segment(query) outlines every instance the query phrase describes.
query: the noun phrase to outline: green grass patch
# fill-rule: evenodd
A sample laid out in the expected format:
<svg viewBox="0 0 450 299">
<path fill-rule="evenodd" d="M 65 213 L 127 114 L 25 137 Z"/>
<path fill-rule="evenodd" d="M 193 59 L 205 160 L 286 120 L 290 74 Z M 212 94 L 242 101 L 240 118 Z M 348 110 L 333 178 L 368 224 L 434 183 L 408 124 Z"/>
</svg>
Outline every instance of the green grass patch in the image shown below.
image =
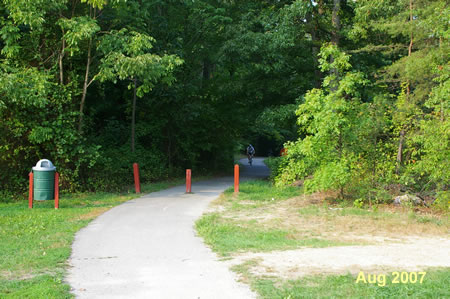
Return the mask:
<svg viewBox="0 0 450 299">
<path fill-rule="evenodd" d="M 223 218 L 216 212 L 211 214 L 207 214 L 200 218 L 196 223 L 196 228 L 199 235 L 203 237 L 206 243 L 211 246 L 213 250 L 223 256 L 227 256 L 231 253 L 241 251 L 260 251 L 283 250 L 296 248 L 304 246 L 311 247 L 324 247 L 341 245 L 345 244 L 326 240 L 314 238 L 306 239 L 296 239 L 292 232 L 282 230 L 258 228 L 257 226 L 239 224 Z"/>
<path fill-rule="evenodd" d="M 263 180 L 255 180 L 241 183 L 239 187 L 239 193 L 237 197 L 238 200 L 266 201 L 275 200 L 281 200 L 290 198 L 301 195 L 302 191 L 300 188 L 292 186 L 279 187 L 275 187 L 271 182 Z M 225 191 L 225 195 L 232 196 L 234 190 L 233 188 L 229 188 Z"/>
<path fill-rule="evenodd" d="M 274 205 L 279 201 L 288 199 L 302 194 L 301 188 L 292 186 L 282 187 L 275 187 L 271 182 L 263 180 L 257 180 L 243 182 L 240 186 L 240 192 L 234 195 L 232 187 L 226 190 L 224 196 L 221 200 L 225 203 L 225 211 L 221 213 L 212 213 L 204 215 L 196 222 L 196 228 L 199 235 L 203 237 L 206 243 L 222 256 L 226 256 L 232 253 L 243 251 L 265 251 L 295 249 L 301 247 L 323 247 L 345 245 L 350 245 L 347 243 L 339 242 L 315 238 L 301 238 L 297 231 L 289 229 L 289 230 L 278 229 L 274 227 L 261 226 L 255 219 L 242 219 L 238 220 L 231 217 L 223 217 L 222 214 L 227 213 L 231 215 L 236 212 L 248 211 L 254 209 Z"/>
<path fill-rule="evenodd" d="M 276 281 L 269 279 L 251 277 L 251 282 L 252 288 L 258 292 L 262 298 L 272 299 L 317 298 L 418 298 L 450 298 L 450 269 L 443 270 L 429 270 L 421 283 L 404 283 L 392 284 L 393 276 L 387 275 L 385 287 L 374 284 L 360 282 L 356 284 L 356 277 L 351 275 L 327 276 L 312 276 L 293 281 L 283 282 Z"/>
<path fill-rule="evenodd" d="M 433 223 L 439 226 L 443 225 L 445 223 L 442 220 L 434 217 L 422 216 L 418 216 L 417 218 L 417 222 L 422 223 Z"/>
<path fill-rule="evenodd" d="M 444 224 L 448 225 L 449 216 L 447 214 L 447 217 L 442 219 L 436 217 L 423 215 L 418 214 L 413 211 L 410 211 L 408 215 L 408 218 L 413 221 L 420 223 L 430 223 L 439 226 L 446 225 Z"/>
<path fill-rule="evenodd" d="M 70 287 L 63 282 L 66 266 L 65 262 L 70 257 L 72 244 L 75 233 L 100 214 L 112 207 L 138 196 L 130 191 L 126 194 L 106 193 L 62 194 L 60 201 L 60 210 L 54 210 L 54 201 L 34 201 L 34 209 L 28 209 L 28 201 L 23 201 L 7 203 L 0 203 L 0 298 L 71 298 Z M 167 188 L 181 182 L 182 180 L 152 184 L 144 184 L 141 189 L 145 193 L 153 192 Z"/>
<path fill-rule="evenodd" d="M 43 274 L 29 279 L 13 280 L 0 280 L 0 298 L 70 298 L 74 297 L 70 293 L 70 286 L 62 282 L 61 275 L 49 275 Z"/>
</svg>

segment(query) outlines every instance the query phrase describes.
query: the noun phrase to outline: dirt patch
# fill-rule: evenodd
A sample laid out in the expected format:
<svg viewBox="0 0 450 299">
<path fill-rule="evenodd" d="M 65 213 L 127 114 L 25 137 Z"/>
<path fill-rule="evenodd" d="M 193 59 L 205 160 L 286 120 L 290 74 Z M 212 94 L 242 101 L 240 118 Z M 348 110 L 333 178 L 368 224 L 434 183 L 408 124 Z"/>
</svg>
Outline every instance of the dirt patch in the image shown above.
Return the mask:
<svg viewBox="0 0 450 299">
<path fill-rule="evenodd" d="M 67 246 L 68 241 L 61 241 L 57 242 L 54 242 L 49 246 L 45 248 L 48 249 L 62 248 L 66 246 Z"/>
<path fill-rule="evenodd" d="M 34 276 L 31 272 L 21 271 L 17 271 L 11 272 L 13 271 L 2 270 L 4 271 L 0 271 L 0 279 L 9 280 L 25 280 L 33 278 L 35 275 Z"/>
<path fill-rule="evenodd" d="M 238 210 L 231 208 L 233 201 L 226 201 L 224 196 L 211 207 L 209 211 L 219 212 L 223 218 L 228 219 L 241 225 L 256 226 L 269 229 L 274 228 L 288 231 L 296 239 L 318 237 L 330 240 L 356 244 L 379 244 L 385 242 L 397 241 L 402 242 L 405 238 L 417 236 L 426 237 L 447 236 L 449 232 L 448 216 L 437 214 L 432 214 L 426 210 L 413 211 L 402 207 L 394 208 L 388 205 L 378 207 L 378 211 L 349 208 L 342 208 L 326 204 L 325 199 L 334 195 L 330 193 L 318 193 L 306 196 L 301 196 L 282 201 L 275 200 L 263 203 L 255 201 L 239 201 L 233 203 L 241 206 Z"/>
<path fill-rule="evenodd" d="M 89 220 L 97 217 L 105 212 L 111 208 L 106 207 L 102 207 L 100 208 L 95 208 L 91 211 L 85 214 L 77 216 L 74 220 L 80 221 L 81 220 Z"/>
<path fill-rule="evenodd" d="M 418 271 L 433 267 L 450 267 L 450 256 L 449 221 L 448 214 L 436 212 L 424 207 L 411 208 L 388 205 L 379 205 L 376 210 L 342 207 L 330 204 L 329 198 L 336 197 L 333 192 L 299 196 L 288 200 L 256 201 L 239 201 L 234 197 L 223 196 L 211 206 L 212 210 L 219 213 L 221 217 L 242 227 L 255 227 L 288 231 L 290 238 L 301 240 L 311 238 L 330 240 L 330 244 L 352 244 L 352 246 L 338 246 L 323 248 L 309 248 L 261 253 L 238 253 L 226 262 L 244 277 L 251 276 L 270 276 L 285 279 L 296 279 L 303 276 L 319 274 L 323 275 L 348 273 L 357 274 L 361 271 L 368 273 L 389 273 L 393 271 Z"/>
<path fill-rule="evenodd" d="M 319 274 L 323 275 L 351 273 L 355 275 L 362 271 L 369 273 L 389 273 L 393 271 L 421 271 L 431 267 L 450 267 L 450 240 L 442 238 L 409 238 L 406 243 L 385 244 L 381 246 L 350 246 L 319 248 L 308 248 L 284 251 L 276 251 L 268 253 L 250 253 L 235 255 L 232 260 L 227 261 L 230 266 L 243 265 L 250 265 L 246 270 L 256 276 L 274 276 L 285 279 L 297 279 L 303 276 Z"/>
</svg>

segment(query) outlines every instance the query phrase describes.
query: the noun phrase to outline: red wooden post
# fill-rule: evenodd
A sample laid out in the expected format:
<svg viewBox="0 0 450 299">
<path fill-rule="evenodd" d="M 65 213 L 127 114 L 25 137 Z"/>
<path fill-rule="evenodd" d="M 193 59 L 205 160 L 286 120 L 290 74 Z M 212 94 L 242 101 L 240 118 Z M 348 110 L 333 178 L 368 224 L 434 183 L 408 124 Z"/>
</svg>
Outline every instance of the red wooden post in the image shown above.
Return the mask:
<svg viewBox="0 0 450 299">
<path fill-rule="evenodd" d="M 239 192 L 239 166 L 237 163 L 234 168 L 234 192 L 237 193 Z"/>
<path fill-rule="evenodd" d="M 186 172 L 186 193 L 191 193 L 191 169 L 187 169 Z"/>
<path fill-rule="evenodd" d="M 136 193 L 140 193 L 140 187 L 139 170 L 138 165 L 139 164 L 135 163 L 133 165 L 134 174 L 135 188 Z"/>
<path fill-rule="evenodd" d="M 28 205 L 30 209 L 33 208 L 33 174 L 31 171 L 29 174 L 29 205 Z"/>
<path fill-rule="evenodd" d="M 57 172 L 55 172 L 55 189 L 54 193 L 55 199 L 55 209 L 59 209 L 59 173 Z"/>
</svg>

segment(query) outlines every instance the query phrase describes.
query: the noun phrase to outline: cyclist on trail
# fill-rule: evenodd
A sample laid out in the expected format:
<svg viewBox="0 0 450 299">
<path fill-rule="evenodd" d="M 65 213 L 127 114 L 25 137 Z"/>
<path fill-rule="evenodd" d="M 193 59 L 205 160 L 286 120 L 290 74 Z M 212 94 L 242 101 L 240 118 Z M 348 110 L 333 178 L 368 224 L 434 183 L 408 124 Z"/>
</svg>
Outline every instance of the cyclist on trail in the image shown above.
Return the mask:
<svg viewBox="0 0 450 299">
<path fill-rule="evenodd" d="M 255 153 L 255 151 L 254 147 L 250 144 L 249 145 L 247 148 L 247 154 L 250 166 L 252 163 L 252 159 Z"/>
</svg>

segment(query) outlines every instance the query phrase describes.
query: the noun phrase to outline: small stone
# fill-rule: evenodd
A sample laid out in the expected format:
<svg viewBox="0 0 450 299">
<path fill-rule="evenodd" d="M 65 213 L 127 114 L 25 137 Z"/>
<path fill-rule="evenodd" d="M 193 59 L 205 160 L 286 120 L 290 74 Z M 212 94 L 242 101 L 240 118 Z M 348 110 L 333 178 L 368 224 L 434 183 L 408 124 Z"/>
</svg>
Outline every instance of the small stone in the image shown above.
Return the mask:
<svg viewBox="0 0 450 299">
<path fill-rule="evenodd" d="M 414 205 L 424 205 L 424 201 L 420 198 L 414 195 L 404 194 L 405 195 L 395 197 L 394 200 L 394 204 L 399 205 L 401 205 L 410 202 Z"/>
</svg>

